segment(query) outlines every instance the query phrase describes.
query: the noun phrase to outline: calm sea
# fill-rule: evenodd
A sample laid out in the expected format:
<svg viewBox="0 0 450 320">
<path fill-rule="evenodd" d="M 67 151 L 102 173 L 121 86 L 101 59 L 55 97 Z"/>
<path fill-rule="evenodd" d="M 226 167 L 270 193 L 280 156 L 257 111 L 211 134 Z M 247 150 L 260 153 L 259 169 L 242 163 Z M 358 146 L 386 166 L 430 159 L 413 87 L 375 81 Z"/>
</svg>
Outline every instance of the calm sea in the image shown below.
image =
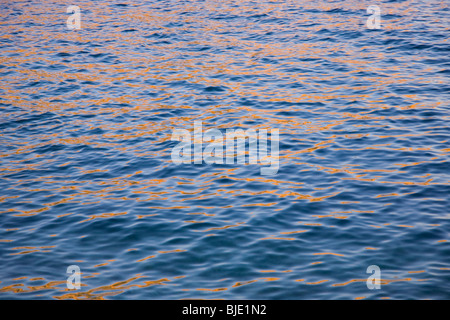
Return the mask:
<svg viewBox="0 0 450 320">
<path fill-rule="evenodd" d="M 420 299 L 450 299 L 450 232 L 449 27 L 449 1 L 314 1 L 298 0 L 276 1 L 71 1 L 80 8 L 80 29 L 68 30 L 66 1 L 34 1 L 1 1 L 0 9 L 0 299 Z M 178 142 L 171 140 L 174 130 L 194 131 L 194 120 L 202 123 L 203 129 L 279 130 L 279 170 L 273 175 L 261 175 L 262 164 L 173 163 L 171 153 Z M 67 289 L 68 267 L 75 265 L 81 270 L 80 289 Z M 380 289 L 370 290 L 366 284 L 372 264 L 380 268 Z M 368 29 L 369 5 L 379 5 L 380 28 Z"/>
</svg>

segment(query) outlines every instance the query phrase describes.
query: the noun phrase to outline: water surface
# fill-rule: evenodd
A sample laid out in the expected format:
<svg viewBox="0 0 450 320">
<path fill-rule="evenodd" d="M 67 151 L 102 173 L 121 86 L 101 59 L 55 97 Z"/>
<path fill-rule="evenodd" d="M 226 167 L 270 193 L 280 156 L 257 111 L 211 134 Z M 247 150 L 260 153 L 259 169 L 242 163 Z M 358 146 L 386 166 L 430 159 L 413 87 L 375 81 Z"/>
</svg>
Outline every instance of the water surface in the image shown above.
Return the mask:
<svg viewBox="0 0 450 320">
<path fill-rule="evenodd" d="M 74 1 L 81 9 L 81 30 L 67 30 L 67 3 L 44 1 L 3 1 L 0 5 L 0 299 L 384 299 L 450 299 L 449 128 L 449 10 L 447 1 L 322 1 Z M 260 165 L 172 164 L 172 132 L 176 129 L 193 130 L 194 121 L 202 121 L 204 128 L 280 129 L 280 169 L 275 176 L 260 175 Z M 375 4 L 381 7 L 381 30 L 366 29 L 367 6 Z M 81 290 L 67 290 L 67 266 L 78 265 L 82 273 Z M 381 267 L 381 290 L 368 290 L 366 268 L 372 264 Z"/>
</svg>

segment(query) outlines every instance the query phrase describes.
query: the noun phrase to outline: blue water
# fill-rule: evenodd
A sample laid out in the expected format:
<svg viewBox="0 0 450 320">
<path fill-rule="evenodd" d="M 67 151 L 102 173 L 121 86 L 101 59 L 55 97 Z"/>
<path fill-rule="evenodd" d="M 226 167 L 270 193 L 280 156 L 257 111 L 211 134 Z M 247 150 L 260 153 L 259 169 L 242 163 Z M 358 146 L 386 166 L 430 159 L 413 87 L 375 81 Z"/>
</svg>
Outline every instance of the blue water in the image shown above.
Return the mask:
<svg viewBox="0 0 450 320">
<path fill-rule="evenodd" d="M 2 2 L 0 20 L 0 299 L 387 299 L 450 299 L 449 112 L 449 9 L 447 1 L 231 1 L 74 1 L 81 9 L 81 30 L 67 30 L 66 3 L 45 0 Z M 193 130 L 194 121 L 201 121 L 204 128 L 280 129 L 280 168 L 274 176 L 260 175 L 261 164 L 174 164 L 171 158 L 173 130 Z M 371 30 L 366 27 L 368 5 L 381 6 L 381 28 Z M 70 264 L 81 268 L 81 289 L 69 290 L 66 284 Z M 370 264 L 381 269 L 381 289 L 369 290 L 366 284 Z"/>
</svg>

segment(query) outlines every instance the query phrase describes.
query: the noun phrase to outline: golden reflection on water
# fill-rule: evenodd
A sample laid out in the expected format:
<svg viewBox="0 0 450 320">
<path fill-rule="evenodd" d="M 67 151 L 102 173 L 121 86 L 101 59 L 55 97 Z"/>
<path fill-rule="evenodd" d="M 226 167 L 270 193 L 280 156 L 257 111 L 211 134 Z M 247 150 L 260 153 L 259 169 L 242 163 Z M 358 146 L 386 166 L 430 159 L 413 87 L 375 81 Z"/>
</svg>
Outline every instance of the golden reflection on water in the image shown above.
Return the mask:
<svg viewBox="0 0 450 320">
<path fill-rule="evenodd" d="M 2 162 L 0 177 L 10 174 L 41 169 L 55 161 L 44 154 L 33 154 L 37 148 L 52 145 L 104 147 L 119 152 L 131 152 L 138 158 L 155 157 L 169 161 L 170 150 L 142 150 L 141 146 L 125 145 L 121 141 L 147 137 L 155 145 L 169 141 L 172 128 L 191 128 L 192 121 L 200 119 L 221 130 L 245 124 L 249 119 L 266 121 L 255 124 L 254 129 L 280 127 L 282 135 L 303 135 L 292 140 L 310 145 L 301 149 L 282 149 L 280 160 L 299 166 L 299 172 L 313 170 L 336 176 L 335 184 L 346 181 L 412 186 L 445 185 L 434 173 L 412 176 L 410 180 L 389 180 L 384 174 L 404 174 L 404 169 L 442 160 L 450 153 L 447 140 L 438 141 L 439 147 L 400 147 L 387 143 L 341 147 L 357 139 L 417 139 L 434 134 L 430 131 L 414 134 L 342 134 L 341 126 L 373 128 L 382 127 L 381 121 L 396 121 L 412 119 L 407 113 L 388 116 L 373 115 L 373 111 L 389 107 L 404 111 L 425 108 L 439 108 L 443 101 L 428 105 L 416 94 L 404 95 L 413 102 L 407 106 L 386 105 L 381 96 L 374 97 L 367 93 L 354 93 L 366 90 L 382 90 L 390 85 L 418 81 L 427 82 L 427 78 L 404 72 L 394 65 L 387 76 L 382 66 L 367 66 L 366 57 L 388 58 L 385 53 L 368 46 L 358 49 L 344 43 L 330 43 L 325 47 L 318 43 L 287 44 L 275 40 L 270 45 L 251 40 L 243 40 L 231 33 L 226 36 L 219 31 L 230 27 L 224 22 L 186 17 L 184 21 L 202 25 L 209 39 L 200 38 L 184 44 L 172 43 L 163 45 L 164 56 L 134 54 L 133 48 L 146 44 L 154 49 L 158 46 L 139 37 L 126 37 L 118 30 L 110 29 L 97 33 L 58 33 L 38 30 L 41 41 L 53 39 L 98 43 L 109 40 L 110 44 L 100 48 L 92 48 L 93 53 L 113 52 L 121 58 L 122 64 L 79 62 L 78 68 L 90 70 L 90 74 L 28 69 L 21 67 L 38 59 L 50 66 L 57 65 L 50 55 L 63 52 L 75 55 L 80 48 L 70 45 L 38 48 L 30 46 L 12 51 L 8 49 L 2 51 L 1 64 L 13 67 L 19 72 L 2 83 L 0 102 L 28 110 L 52 112 L 61 116 L 97 115 L 106 121 L 99 121 L 96 117 L 73 121 L 67 132 L 100 129 L 106 131 L 97 135 L 68 136 L 64 133 L 51 133 L 57 124 L 45 126 L 46 133 L 33 136 L 33 140 L 4 142 L 6 146 L 15 146 L 0 156 L 22 155 L 24 160 Z M 36 208 L 24 210 L 22 205 L 30 200 L 19 201 L 16 207 L 2 210 L 0 214 L 11 214 L 18 219 L 47 214 L 50 209 L 62 204 L 92 205 L 105 200 L 124 201 L 123 208 L 136 202 L 167 201 L 167 206 L 147 206 L 159 213 L 134 215 L 136 219 L 152 219 L 172 210 L 187 210 L 183 223 L 196 225 L 201 233 L 248 226 L 248 222 L 239 220 L 225 221 L 217 212 L 217 208 L 260 208 L 275 210 L 282 200 L 322 202 L 338 194 L 332 186 L 308 190 L 308 186 L 301 182 L 261 177 L 241 177 L 235 168 L 214 170 L 193 180 L 183 177 L 141 179 L 141 170 L 101 181 L 73 179 L 73 173 L 56 177 L 49 175 L 17 180 L 17 183 L 45 182 L 46 188 L 19 187 L 24 192 L 45 192 L 58 198 L 35 204 Z M 207 107 L 192 115 L 167 117 L 164 121 L 124 122 L 117 123 L 107 120 L 151 110 L 155 116 L 167 110 L 195 110 L 196 106 L 167 104 L 163 100 L 168 97 L 178 96 L 186 101 L 197 94 L 189 92 L 178 93 L 176 89 L 161 85 L 146 85 L 148 89 L 166 91 L 160 97 L 143 98 L 130 89 L 140 89 L 146 80 L 171 82 L 185 80 L 191 83 L 226 87 L 234 99 L 253 97 L 273 103 L 326 103 L 334 99 L 349 101 L 365 101 L 364 110 L 357 113 L 325 110 L 321 107 L 303 108 L 298 106 L 266 110 L 250 106 L 229 106 L 225 103 Z M 296 65 L 288 59 L 298 57 L 325 57 L 335 63 L 353 66 L 345 75 L 349 79 L 360 79 L 356 74 L 370 69 L 386 76 L 370 78 L 371 86 L 353 86 L 344 82 L 338 86 L 325 84 L 316 94 L 304 93 L 284 87 L 253 86 L 262 77 L 271 77 L 305 85 L 318 80 L 340 81 L 333 73 L 322 75 L 286 72 L 274 65 L 257 62 L 265 57 Z M 396 163 L 396 169 L 377 169 L 338 162 L 332 167 L 307 162 L 304 158 L 332 148 L 336 151 L 388 150 L 393 151 L 433 151 L 435 156 L 425 160 Z M 349 220 L 354 216 L 377 212 L 365 209 L 358 201 L 342 201 L 341 204 L 357 204 L 358 209 L 311 215 L 309 222 L 297 222 L 305 229 L 281 231 L 258 239 L 294 241 L 317 227 L 336 227 L 323 221 L 328 219 Z M 184 27 L 166 28 L 164 23 L 180 21 L 180 8 L 157 14 L 150 8 L 143 9 L 127 1 L 121 1 L 129 5 L 128 10 L 114 24 L 124 26 L 144 23 L 160 29 L 166 34 L 186 31 Z M 137 275 L 130 279 L 80 292 L 70 292 L 53 296 L 57 299 L 103 299 L 134 287 L 142 288 L 175 282 L 176 278 L 145 281 L 141 284 L 129 284 L 145 277 Z M 90 82 L 80 89 L 66 95 L 64 101 L 52 102 L 52 96 L 31 100 L 24 98 L 39 93 L 42 88 L 27 87 L 18 92 L 14 82 L 60 82 L 69 80 Z M 22 42 L 33 42 L 37 36 L 23 25 L 32 22 L 47 25 L 62 18 L 51 2 L 42 1 L 33 13 L 18 16 L 16 25 L 7 27 L 23 35 Z M 209 40 L 222 49 L 229 46 L 246 49 L 231 55 L 215 54 L 211 63 L 202 64 L 203 56 L 197 52 L 185 52 L 185 59 L 175 59 L 180 49 L 191 44 L 208 45 Z M 79 1 L 79 6 L 91 8 L 92 14 L 83 23 L 87 30 L 94 30 L 116 16 L 114 10 L 100 2 Z M 194 200 L 272 195 L 278 201 L 206 206 L 177 204 Z M 386 12 L 394 17 L 383 22 L 387 30 L 403 30 L 408 28 L 399 17 L 415 10 L 412 0 L 390 4 Z M 66 282 L 57 280 L 36 287 L 18 283 L 0 288 L 0 292 L 31 292 L 51 289 L 60 290 Z M 249 5 L 235 7 L 207 0 L 203 5 L 205 12 L 226 12 L 234 16 L 255 8 Z M 89 94 L 89 90 L 101 90 L 102 86 L 112 86 L 117 81 L 129 87 L 131 93 L 118 96 L 99 97 Z M 56 240 L 44 246 L 10 246 L 12 256 L 49 252 L 58 247 Z M 76 214 L 79 223 L 90 223 L 94 220 L 107 219 L 129 215 L 129 211 L 105 212 L 83 216 Z M 351 16 L 344 22 L 330 14 L 325 19 L 329 28 L 354 28 L 361 22 Z M 263 281 L 279 281 L 277 276 L 237 282 L 229 287 L 195 289 L 199 291 L 215 292 Z M 161 254 L 187 252 L 185 248 L 146 253 L 131 263 L 145 263 Z M 259 14 L 273 12 L 283 18 L 285 2 L 266 4 L 258 9 Z M 295 116 L 279 116 L 280 112 L 306 112 L 311 118 L 326 114 L 335 118 L 326 121 L 305 119 Z M 303 1 L 304 9 L 330 10 L 341 7 L 338 3 L 326 4 Z M 242 182 L 264 183 L 266 190 L 254 191 L 231 187 Z M 212 74 L 239 76 L 252 76 L 252 80 L 238 82 L 208 77 Z M 110 173 L 111 169 L 74 167 L 80 175 Z M 380 192 L 370 197 L 398 199 L 411 193 Z M 419 224 L 366 225 L 375 228 L 418 228 Z M 220 226 L 201 228 L 207 220 L 194 220 L 190 214 L 214 220 Z M 294 281 L 310 285 L 324 284 L 332 280 L 300 279 Z M 155 187 L 170 182 L 176 182 L 177 187 L 156 192 Z M 352 255 L 330 252 L 316 252 L 313 256 L 330 255 L 344 258 Z M 358 1 L 349 1 L 355 10 L 365 10 L 366 3 Z M 210 190 L 211 185 L 223 179 L 233 181 L 221 184 L 221 189 Z M 322 29 L 323 25 L 304 27 L 305 34 Z M 344 286 L 367 279 L 353 279 L 346 282 L 325 285 Z M 43 281 L 42 277 L 19 277 L 12 280 Z M 382 279 L 381 285 L 414 279 Z M 131 188 L 130 194 L 140 197 L 117 196 L 117 192 Z M 272 31 L 280 33 L 285 31 L 288 27 L 272 24 Z M 83 105 L 69 101 L 77 95 L 84 95 Z M 186 4 L 182 11 L 199 11 L 196 5 Z M 115 259 L 93 265 L 99 269 L 112 264 Z M 327 133 L 319 141 L 307 139 L 318 133 Z M 290 273 L 294 271 L 260 270 L 264 273 Z M 314 22 L 306 16 L 300 16 L 298 23 Z M 329 51 L 341 51 L 347 54 L 329 57 Z M 119 108 L 104 107 L 105 104 L 129 104 Z M 0 196 L 1 203 L 19 196 Z M 75 214 L 67 211 L 55 217 L 62 218 Z M 0 242 L 8 244 L 16 240 L 5 237 Z M 11 236 L 24 230 L 9 228 Z M 0 34 L 1 39 L 12 38 L 11 33 Z M 72 167 L 72 162 L 68 160 L 59 167 Z M 354 124 L 355 120 L 370 121 L 370 124 Z M 256 26 L 250 21 L 247 27 L 250 31 Z M 436 243 L 445 244 L 449 239 L 441 239 Z M 363 246 L 366 251 L 380 248 Z M 220 117 L 229 119 L 230 123 L 221 122 Z M 414 275 L 427 271 L 408 271 Z M 311 261 L 318 266 L 323 261 Z M 91 277 L 102 276 L 100 271 Z M 85 190 L 87 184 L 94 190 Z M 56 239 L 58 234 L 48 234 Z M 39 54 L 44 49 L 47 55 Z M 313 219 L 322 219 L 320 224 Z"/>
<path fill-rule="evenodd" d="M 50 281 L 43 285 L 29 286 L 25 287 L 23 283 L 18 283 L 0 288 L 0 292 L 13 292 L 17 293 L 34 292 L 51 289 L 54 289 L 60 292 L 68 292 L 61 295 L 55 295 L 54 298 L 59 299 L 104 299 L 109 296 L 113 296 L 122 293 L 123 291 L 134 287 L 139 288 L 144 288 L 156 285 L 166 285 L 186 276 L 178 276 L 171 279 L 165 278 L 157 280 L 146 280 L 139 283 L 130 284 L 131 282 L 143 279 L 147 277 L 139 274 L 131 278 L 123 281 L 116 282 L 110 285 L 101 286 L 85 291 L 70 292 L 71 290 L 61 288 L 67 281 Z M 201 291 L 214 292 L 221 291 L 250 284 L 261 281 L 277 281 L 282 279 L 279 277 L 259 277 L 259 278 L 247 281 L 237 282 L 229 287 L 211 288 L 198 288 L 194 290 Z M 427 279 L 399 278 L 391 279 L 380 279 L 380 285 L 386 285 L 397 282 L 410 281 L 427 281 Z M 332 281 L 328 279 L 309 281 L 305 279 L 295 279 L 294 282 L 303 283 L 307 285 L 319 285 Z M 346 282 L 329 284 L 333 287 L 346 286 L 355 283 L 368 281 L 365 279 L 352 279 Z M 291 274 L 294 270 L 284 270 L 280 271 L 272 270 L 259 270 L 263 273 Z M 82 276 L 85 279 L 100 276 L 100 273 L 92 273 L 94 274 Z M 417 271 L 409 271 L 410 274 L 421 274 L 426 272 L 426 270 L 421 270 Z M 26 276 L 13 279 L 14 281 L 27 280 Z M 43 278 L 33 278 L 28 281 L 41 281 L 46 280 Z M 87 286 L 87 284 L 81 284 L 82 287 Z M 312 264 L 319 264 L 322 262 L 316 262 Z M 183 289 L 185 292 L 191 289 Z M 145 260 L 153 257 L 147 257 Z M 447 270 L 449 268 L 440 268 Z M 99 265 L 94 267 L 101 267 Z"/>
</svg>

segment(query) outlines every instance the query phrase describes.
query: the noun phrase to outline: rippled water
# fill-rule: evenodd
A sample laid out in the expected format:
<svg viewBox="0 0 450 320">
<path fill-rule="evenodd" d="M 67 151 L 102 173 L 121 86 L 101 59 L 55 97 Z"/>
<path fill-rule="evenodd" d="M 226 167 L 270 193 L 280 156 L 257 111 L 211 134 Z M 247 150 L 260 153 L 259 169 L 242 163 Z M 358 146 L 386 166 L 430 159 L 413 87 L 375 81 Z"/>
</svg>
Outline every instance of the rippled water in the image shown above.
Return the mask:
<svg viewBox="0 0 450 320">
<path fill-rule="evenodd" d="M 67 30 L 67 3 L 44 1 L 2 1 L 0 29 L 0 109 L 0 299 L 32 298 L 181 299 L 187 298 L 224 299 L 450 299 L 449 130 L 449 1 L 251 1 L 73 1 L 81 10 L 81 30 Z M 260 165 L 173 164 L 171 158 L 173 129 L 193 130 L 194 120 L 202 121 L 204 128 L 280 129 L 280 169 L 275 176 L 260 175 Z M 81 290 L 66 289 L 67 266 L 78 265 L 82 271 Z M 381 30 L 368 30 L 366 8 L 374 3 L 381 7 Z M 368 265 L 381 267 L 381 290 L 369 290 L 366 285 Z"/>
</svg>

